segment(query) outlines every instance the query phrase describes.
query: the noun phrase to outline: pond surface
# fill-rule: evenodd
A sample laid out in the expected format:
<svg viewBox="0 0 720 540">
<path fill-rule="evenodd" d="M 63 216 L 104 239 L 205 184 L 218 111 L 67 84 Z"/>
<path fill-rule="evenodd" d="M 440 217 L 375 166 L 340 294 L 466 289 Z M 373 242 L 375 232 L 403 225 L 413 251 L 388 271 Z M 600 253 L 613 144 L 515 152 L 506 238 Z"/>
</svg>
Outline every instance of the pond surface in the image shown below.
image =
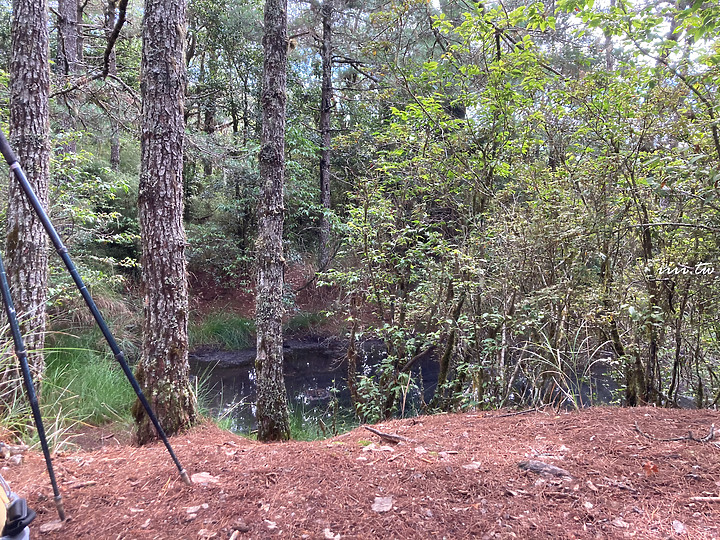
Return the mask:
<svg viewBox="0 0 720 540">
<path fill-rule="evenodd" d="M 306 421 L 316 424 L 319 418 L 327 423 L 333 421 L 333 415 L 348 415 L 352 405 L 346 382 L 347 374 L 347 344 L 339 339 L 307 338 L 300 340 L 290 340 L 285 343 L 284 354 L 284 375 L 290 408 L 297 421 Z M 255 398 L 255 348 L 236 351 L 196 351 L 190 355 L 191 373 L 200 378 L 207 393 L 206 400 L 215 416 L 227 416 L 234 431 L 248 433 L 255 429 L 254 408 Z M 370 373 L 386 354 L 380 341 L 369 341 L 364 344 L 359 356 L 358 372 Z M 429 359 L 415 367 L 414 374 L 422 373 L 424 394 L 428 400 L 433 394 L 437 380 L 438 365 L 436 361 Z M 411 410 L 420 399 L 417 392 L 411 398 L 408 408 L 409 417 L 417 413 Z"/>
<path fill-rule="evenodd" d="M 330 426 L 336 423 L 350 425 L 354 422 L 350 394 L 346 384 L 347 372 L 347 342 L 336 338 L 310 337 L 286 341 L 284 349 L 284 373 L 292 424 L 296 430 L 316 429 L 315 436 L 330 436 L 333 432 L 317 431 L 320 426 Z M 203 400 L 215 417 L 227 418 L 230 429 L 240 433 L 251 433 L 255 428 L 255 348 L 236 351 L 201 350 L 190 354 L 191 373 L 202 381 Z M 566 379 L 573 398 L 563 399 L 568 395 L 556 390 L 552 401 L 557 405 L 571 408 L 575 405 L 584 406 L 611 403 L 619 387 L 608 374 L 609 366 L 597 361 L 589 371 Z M 403 416 L 415 416 L 423 400 L 429 402 L 434 394 L 439 368 L 438 361 L 431 355 L 425 355 L 413 369 L 413 388 L 409 392 Z M 359 352 L 358 373 L 371 374 L 386 354 L 383 344 L 378 339 L 364 342 Z M 527 381 L 520 375 L 515 381 L 508 405 L 521 405 L 532 396 Z M 423 399 L 416 385 L 422 380 Z"/>
</svg>

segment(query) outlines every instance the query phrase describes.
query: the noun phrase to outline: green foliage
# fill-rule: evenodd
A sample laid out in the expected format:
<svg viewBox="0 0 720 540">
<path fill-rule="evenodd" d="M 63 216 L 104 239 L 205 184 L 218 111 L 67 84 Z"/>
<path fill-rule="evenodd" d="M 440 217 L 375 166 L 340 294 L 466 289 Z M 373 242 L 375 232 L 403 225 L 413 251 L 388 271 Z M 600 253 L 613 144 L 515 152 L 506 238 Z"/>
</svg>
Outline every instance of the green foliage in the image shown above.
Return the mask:
<svg viewBox="0 0 720 540">
<path fill-rule="evenodd" d="M 292 440 L 309 441 L 333 437 L 351 430 L 357 427 L 357 420 L 351 412 L 340 408 L 337 396 L 339 389 L 334 386 L 331 390 L 331 399 L 325 407 L 320 406 L 308 407 L 302 403 L 298 403 L 290 407 L 289 415 Z"/>
<path fill-rule="evenodd" d="M 292 316 L 289 321 L 285 324 L 284 329 L 287 332 L 291 333 L 311 330 L 319 326 L 328 321 L 328 315 L 324 312 L 301 312 Z"/>
<path fill-rule="evenodd" d="M 218 347 L 228 350 L 239 350 L 254 346 L 254 322 L 234 314 L 220 312 L 207 315 L 197 322 L 192 321 L 189 330 L 190 346 L 196 348 L 202 346 L 211 346 Z"/>
<path fill-rule="evenodd" d="M 97 425 L 109 422 L 131 422 L 130 409 L 135 399 L 135 395 L 125 375 L 109 353 L 98 351 L 95 347 L 97 337 L 91 333 L 84 333 L 80 337 L 66 334 L 54 338 L 55 343 L 46 351 L 46 369 L 41 396 L 44 407 L 50 417 L 69 417 L 81 422 Z"/>
<path fill-rule="evenodd" d="M 393 70 L 407 99 L 392 108 L 392 118 L 373 134 L 371 168 L 357 175 L 347 210 L 343 263 L 326 274 L 326 279 L 353 293 L 348 298 L 371 306 L 375 322 L 365 317 L 359 331 L 383 339 L 390 354 L 378 373 L 358 377 L 354 403 L 364 418 L 382 418 L 394 407 L 400 375 L 411 359 L 431 349 L 441 364 L 440 386 L 433 405 L 447 409 L 507 403 L 521 381 L 530 387 L 523 395 L 532 403 L 563 401 L 573 407 L 583 406 L 579 388 L 588 383 L 599 358 L 610 359 L 627 403 L 642 401 L 670 404 L 690 388 L 707 402 L 703 385 L 713 384 L 713 396 L 719 396 L 715 360 L 704 360 L 709 377 L 696 367 L 690 377 L 685 356 L 697 359 L 700 345 L 713 357 L 717 339 L 697 325 L 688 336 L 687 321 L 714 320 L 707 310 L 718 284 L 708 275 L 667 274 L 674 261 L 713 266 L 718 248 L 711 233 L 720 221 L 715 196 L 720 145 L 715 124 L 716 98 L 708 89 L 717 85 L 716 47 L 698 36 L 697 27 L 716 8 L 698 2 L 689 10 L 623 5 L 609 11 L 593 9 L 592 2 L 562 2 L 554 15 L 538 3 L 511 10 L 487 3 L 480 12 L 435 16 L 436 39 L 447 38 L 443 54 L 418 62 L 407 61 Z M 588 44 L 595 27 L 604 29 L 605 50 L 583 56 L 558 47 L 559 40 Z M 660 40 L 674 18 L 677 30 L 672 39 Z M 400 21 L 398 13 L 385 12 L 382 21 Z M 587 23 L 573 34 L 575 16 Z M 689 66 L 698 59 L 709 68 Z M 712 24 L 701 35 L 718 32 Z M 357 320 L 352 303 L 347 316 Z M 671 395 L 662 394 L 669 380 Z"/>
<path fill-rule="evenodd" d="M 188 244 L 187 254 L 190 267 L 195 271 L 210 274 L 215 281 L 214 285 L 218 287 L 236 287 L 238 279 L 243 277 L 247 268 L 251 265 L 252 259 L 238 244 L 237 240 L 227 233 L 220 224 L 214 223 L 206 224 L 189 224 L 187 228 Z"/>
</svg>

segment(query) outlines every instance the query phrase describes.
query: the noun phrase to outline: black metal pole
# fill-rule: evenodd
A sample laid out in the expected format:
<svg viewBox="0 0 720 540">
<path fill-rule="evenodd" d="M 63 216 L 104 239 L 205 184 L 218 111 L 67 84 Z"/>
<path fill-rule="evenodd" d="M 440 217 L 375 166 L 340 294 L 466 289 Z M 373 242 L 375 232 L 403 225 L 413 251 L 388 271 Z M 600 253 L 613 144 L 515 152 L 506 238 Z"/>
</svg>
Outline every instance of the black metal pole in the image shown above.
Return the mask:
<svg viewBox="0 0 720 540">
<path fill-rule="evenodd" d="M 133 388 L 138 398 L 156 429 L 157 433 L 164 443 L 184 482 L 191 486 L 192 483 L 187 473 L 180 463 L 171 446 L 166 435 L 132 372 L 129 367 L 125 357 L 90 294 L 70 257 L 67 249 L 64 245 L 28 181 L 3 132 L 0 129 L 0 151 L 10 167 L 50 238 L 55 248 L 65 265 L 106 340 L 111 350 Z"/>
<path fill-rule="evenodd" d="M 47 440 L 28 362 L 27 355 L 11 295 L 5 267 L 0 256 L 0 289 L 15 348 L 15 352 L 20 364 L 24 383 L 30 404 L 45 460 L 54 495 L 54 499 L 60 521 L 65 521 L 65 513 L 61 495 L 58 488 L 53 468 Z"/>
</svg>

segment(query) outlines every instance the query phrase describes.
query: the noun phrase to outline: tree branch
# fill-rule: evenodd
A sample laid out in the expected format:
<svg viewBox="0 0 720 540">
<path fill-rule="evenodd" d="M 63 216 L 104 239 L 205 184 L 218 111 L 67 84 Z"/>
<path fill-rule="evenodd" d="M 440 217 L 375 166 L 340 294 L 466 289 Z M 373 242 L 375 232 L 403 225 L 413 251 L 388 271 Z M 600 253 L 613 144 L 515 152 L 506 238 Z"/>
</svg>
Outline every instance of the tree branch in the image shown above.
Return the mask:
<svg viewBox="0 0 720 540">
<path fill-rule="evenodd" d="M 103 57 L 103 69 L 101 77 L 104 79 L 108 76 L 110 68 L 110 59 L 112 51 L 123 26 L 126 21 L 126 16 L 128 0 L 120 0 L 118 7 L 118 15 L 112 32 L 108 38 L 108 42 Z"/>
</svg>

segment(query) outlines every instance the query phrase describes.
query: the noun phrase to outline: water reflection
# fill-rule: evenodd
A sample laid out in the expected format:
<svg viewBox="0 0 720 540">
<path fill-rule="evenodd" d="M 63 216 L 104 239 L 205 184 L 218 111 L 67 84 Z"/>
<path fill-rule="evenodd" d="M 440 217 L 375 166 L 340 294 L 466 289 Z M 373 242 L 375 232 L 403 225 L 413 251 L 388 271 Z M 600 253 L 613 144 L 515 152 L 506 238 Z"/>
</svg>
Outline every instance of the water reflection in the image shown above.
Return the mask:
<svg viewBox="0 0 720 540">
<path fill-rule="evenodd" d="M 335 341 L 317 340 L 292 341 L 286 344 L 284 358 L 284 373 L 289 405 L 296 421 L 322 424 L 339 420 L 347 421 L 352 407 L 349 391 L 346 384 L 347 364 L 345 346 Z M 216 416 L 222 416 L 229 419 L 233 430 L 242 433 L 248 433 L 255 429 L 255 349 L 230 352 L 207 351 L 193 353 L 190 358 L 192 374 L 203 381 L 206 402 Z M 358 372 L 369 374 L 385 355 L 381 342 L 367 342 L 362 350 Z M 427 395 L 431 395 L 437 378 L 437 362 L 430 360 L 418 366 L 416 373 L 423 373 L 423 386 Z M 409 401 L 418 402 L 419 396 L 409 396 Z"/>
</svg>

